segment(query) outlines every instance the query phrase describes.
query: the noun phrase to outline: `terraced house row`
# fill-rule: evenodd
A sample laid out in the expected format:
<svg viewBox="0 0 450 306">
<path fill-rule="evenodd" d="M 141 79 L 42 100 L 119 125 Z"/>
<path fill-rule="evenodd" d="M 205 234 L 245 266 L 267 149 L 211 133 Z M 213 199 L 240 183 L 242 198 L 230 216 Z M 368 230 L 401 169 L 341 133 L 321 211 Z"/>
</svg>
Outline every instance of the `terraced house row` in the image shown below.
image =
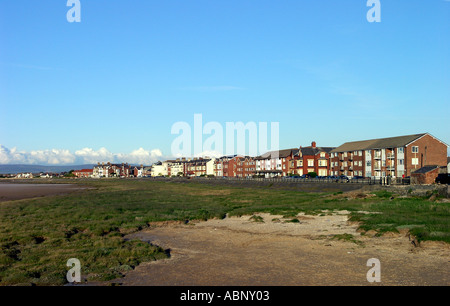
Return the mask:
<svg viewBox="0 0 450 306">
<path fill-rule="evenodd" d="M 250 177 L 254 176 L 275 177 L 293 175 L 303 175 L 313 172 L 320 176 L 336 176 L 345 175 L 349 177 L 384 177 L 388 176 L 395 177 L 410 176 L 412 172 L 425 166 L 434 165 L 438 167 L 447 167 L 447 151 L 448 145 L 427 133 L 413 135 L 349 142 L 345 143 L 338 147 L 321 147 L 312 142 L 311 146 L 268 152 L 257 157 L 233 155 L 216 158 L 183 158 L 158 163 L 152 166 L 152 176 L 176 176 L 200 176 L 235 177 Z"/>
<path fill-rule="evenodd" d="M 216 158 L 182 158 L 157 162 L 150 167 L 138 166 L 133 166 L 126 164 L 99 164 L 92 170 L 84 169 L 79 172 L 73 172 L 80 177 L 107 177 L 180 176 L 193 177 L 197 176 L 238 177 L 243 178 L 256 176 L 272 178 L 293 175 L 301 176 L 313 172 L 320 176 L 337 176 L 344 175 L 350 177 L 398 177 L 409 176 L 415 171 L 426 166 L 447 167 L 447 151 L 448 145 L 428 133 L 403 136 L 350 142 L 345 143 L 338 147 L 321 147 L 312 142 L 310 146 L 272 151 L 256 157 L 235 155 Z"/>
</svg>

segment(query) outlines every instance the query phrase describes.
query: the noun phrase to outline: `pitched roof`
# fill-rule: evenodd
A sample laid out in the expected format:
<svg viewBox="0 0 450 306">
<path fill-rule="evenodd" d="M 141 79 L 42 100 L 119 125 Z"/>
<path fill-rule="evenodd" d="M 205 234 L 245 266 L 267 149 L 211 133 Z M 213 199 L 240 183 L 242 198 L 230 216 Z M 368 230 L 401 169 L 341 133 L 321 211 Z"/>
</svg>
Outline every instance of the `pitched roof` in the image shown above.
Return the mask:
<svg viewBox="0 0 450 306">
<path fill-rule="evenodd" d="M 426 173 L 436 169 L 440 167 L 436 165 L 428 165 L 430 166 L 425 166 L 421 168 L 420 168 L 413 172 L 414 173 Z"/>
<path fill-rule="evenodd" d="M 313 147 L 309 146 L 311 147 L 303 147 L 298 150 L 301 151 L 302 155 L 313 156 L 311 155 L 316 155 L 322 152 L 329 153 L 334 149 L 336 148 L 332 147 Z"/>
<path fill-rule="evenodd" d="M 377 149 L 394 148 L 399 147 L 403 147 L 417 139 L 427 134 L 422 132 L 422 134 L 418 134 L 403 136 L 376 139 L 359 141 L 351 142 L 347 142 L 331 151 L 332 152 L 345 152 L 361 150 Z"/>
<path fill-rule="evenodd" d="M 292 154 L 296 154 L 298 151 L 298 149 L 296 148 L 290 148 L 292 149 L 287 149 L 275 151 L 271 151 L 263 154 L 255 158 L 256 159 L 260 160 L 263 159 L 269 159 L 275 157 L 280 158 L 284 158 L 288 156 L 292 153 Z"/>
</svg>

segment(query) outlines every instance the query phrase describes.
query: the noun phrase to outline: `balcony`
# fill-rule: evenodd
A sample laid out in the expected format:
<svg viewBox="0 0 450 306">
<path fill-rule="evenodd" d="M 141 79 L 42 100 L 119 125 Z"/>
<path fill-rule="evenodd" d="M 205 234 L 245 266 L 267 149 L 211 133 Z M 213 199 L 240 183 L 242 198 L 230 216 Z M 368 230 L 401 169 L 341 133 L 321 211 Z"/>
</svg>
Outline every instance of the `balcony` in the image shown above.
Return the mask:
<svg viewBox="0 0 450 306">
<path fill-rule="evenodd" d="M 395 159 L 395 154 L 394 153 L 391 153 L 387 154 L 387 159 Z"/>
<path fill-rule="evenodd" d="M 381 154 L 374 154 L 374 159 L 381 159 Z"/>
</svg>

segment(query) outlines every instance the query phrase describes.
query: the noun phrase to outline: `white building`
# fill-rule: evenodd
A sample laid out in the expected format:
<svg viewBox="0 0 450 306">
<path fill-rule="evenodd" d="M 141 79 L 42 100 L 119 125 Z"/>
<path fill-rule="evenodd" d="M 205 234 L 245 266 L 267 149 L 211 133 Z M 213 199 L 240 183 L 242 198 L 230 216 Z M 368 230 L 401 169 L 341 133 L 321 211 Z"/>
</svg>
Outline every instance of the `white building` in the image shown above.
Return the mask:
<svg viewBox="0 0 450 306">
<path fill-rule="evenodd" d="M 168 164 L 167 162 L 161 163 L 163 162 L 158 162 L 152 165 L 151 174 L 152 177 L 163 176 L 167 176 L 168 174 Z"/>
<path fill-rule="evenodd" d="M 206 174 L 207 176 L 211 175 L 214 176 L 215 174 L 215 163 L 216 159 L 215 158 L 211 158 L 207 163 L 206 161 Z"/>
</svg>

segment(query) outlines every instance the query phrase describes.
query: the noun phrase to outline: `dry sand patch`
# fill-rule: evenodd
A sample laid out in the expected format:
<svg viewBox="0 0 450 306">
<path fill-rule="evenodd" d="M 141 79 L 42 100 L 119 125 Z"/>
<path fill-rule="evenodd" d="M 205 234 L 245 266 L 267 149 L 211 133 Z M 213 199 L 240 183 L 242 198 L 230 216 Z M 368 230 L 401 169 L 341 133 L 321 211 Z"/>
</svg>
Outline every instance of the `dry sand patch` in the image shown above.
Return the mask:
<svg viewBox="0 0 450 306">
<path fill-rule="evenodd" d="M 342 211 L 331 214 L 311 216 L 301 214 L 297 216 L 299 223 L 285 222 L 291 219 L 267 214 L 257 214 L 265 222 L 255 222 L 250 220 L 251 216 L 231 217 L 220 220 L 215 219 L 203 222 L 179 223 L 169 223 L 136 233 L 127 237 L 140 239 L 170 250 L 171 258 L 141 265 L 134 270 L 127 273 L 123 279 L 113 281 L 124 285 L 207 286 L 255 286 L 343 285 L 450 285 L 450 249 L 447 244 L 435 243 L 425 243 L 420 247 L 414 247 L 405 233 L 376 237 L 367 235 L 361 236 L 357 229 L 357 225 L 348 222 L 348 212 Z M 366 274 L 369 269 L 366 262 L 371 258 L 378 258 L 381 263 L 382 282 L 378 284 L 368 283 Z M 332 239 L 337 235 L 351 234 L 360 243 L 344 240 Z"/>
</svg>

